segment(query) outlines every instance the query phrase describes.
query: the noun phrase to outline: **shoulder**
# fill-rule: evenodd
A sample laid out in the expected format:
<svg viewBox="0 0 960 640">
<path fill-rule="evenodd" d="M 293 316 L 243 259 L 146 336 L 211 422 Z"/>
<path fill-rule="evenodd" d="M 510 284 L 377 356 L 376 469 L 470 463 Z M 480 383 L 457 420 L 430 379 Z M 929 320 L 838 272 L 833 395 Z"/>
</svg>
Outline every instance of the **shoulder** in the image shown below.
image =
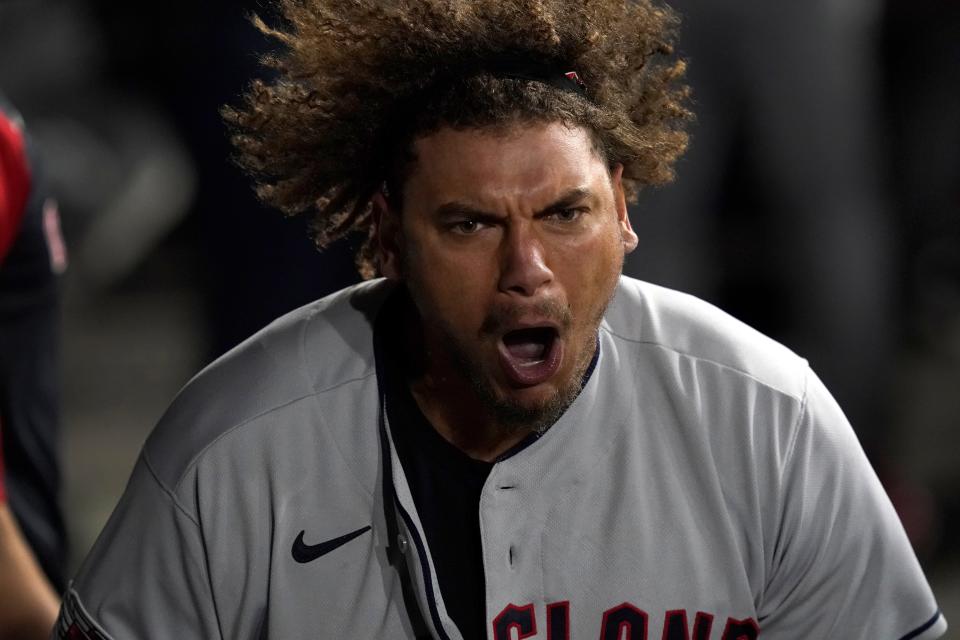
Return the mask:
<svg viewBox="0 0 960 640">
<path fill-rule="evenodd" d="M 204 452 L 226 436 L 239 431 L 253 443 L 265 438 L 280 439 L 281 433 L 260 434 L 259 430 L 276 429 L 284 414 L 295 412 L 298 405 L 329 392 L 372 377 L 375 371 L 372 334 L 375 315 L 392 288 L 385 280 L 375 280 L 345 289 L 286 314 L 216 360 L 195 376 L 178 394 L 144 445 L 144 455 L 157 479 L 171 489 Z M 310 427 L 305 421 L 290 421 L 291 428 Z"/>
<path fill-rule="evenodd" d="M 0 94 L 0 263 L 15 241 L 23 219 L 30 186 L 30 170 L 23 130 L 22 120 L 4 101 Z"/>
<path fill-rule="evenodd" d="M 712 305 L 693 296 L 623 276 L 605 317 L 603 327 L 617 341 L 659 352 L 663 357 L 711 366 L 715 370 L 758 383 L 791 398 L 801 400 L 805 393 L 809 369 L 806 361 L 787 348 Z"/>
</svg>

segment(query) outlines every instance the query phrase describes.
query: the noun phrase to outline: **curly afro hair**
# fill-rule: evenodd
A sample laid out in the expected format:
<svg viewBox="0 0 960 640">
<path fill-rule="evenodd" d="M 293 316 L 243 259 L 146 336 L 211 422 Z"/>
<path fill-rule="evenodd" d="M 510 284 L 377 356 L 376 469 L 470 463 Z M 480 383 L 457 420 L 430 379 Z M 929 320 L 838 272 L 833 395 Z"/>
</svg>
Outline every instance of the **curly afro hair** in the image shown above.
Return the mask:
<svg viewBox="0 0 960 640">
<path fill-rule="evenodd" d="M 685 64 L 672 56 L 677 19 L 669 9 L 648 0 L 280 0 L 278 26 L 271 27 L 254 15 L 254 25 L 281 43 L 280 51 L 263 59 L 277 74 L 272 82 L 253 81 L 240 106 L 223 108 L 239 165 L 254 178 L 259 198 L 290 215 L 311 212 L 314 238 L 320 248 L 355 231 L 367 235 L 356 261 L 365 278 L 374 275 L 371 197 L 383 189 L 394 203 L 412 161 L 412 140 L 441 128 L 496 127 L 531 121 L 559 121 L 591 131 L 598 152 L 609 164 L 621 163 L 628 196 L 634 198 L 639 187 L 672 181 L 674 162 L 686 149 L 687 89 L 681 82 Z M 584 87 L 579 91 L 564 90 L 557 82 L 530 80 L 534 77 L 555 78 L 574 70 Z"/>
</svg>

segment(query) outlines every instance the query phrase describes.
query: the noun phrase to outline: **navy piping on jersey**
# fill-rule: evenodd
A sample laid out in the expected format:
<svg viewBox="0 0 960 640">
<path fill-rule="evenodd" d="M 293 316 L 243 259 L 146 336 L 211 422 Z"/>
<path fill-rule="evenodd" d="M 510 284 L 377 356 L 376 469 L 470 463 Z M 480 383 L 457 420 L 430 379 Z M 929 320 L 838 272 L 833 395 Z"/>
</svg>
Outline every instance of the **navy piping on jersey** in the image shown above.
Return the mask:
<svg viewBox="0 0 960 640">
<path fill-rule="evenodd" d="M 385 496 L 384 507 L 390 537 L 395 536 L 395 527 L 395 513 L 390 507 L 391 498 L 396 508 L 400 513 L 415 544 L 425 582 L 428 605 L 434 626 L 442 640 L 450 640 L 440 620 L 431 578 L 430 567 L 426 560 L 426 553 L 423 543 L 415 526 L 396 494 L 393 484 L 391 454 L 386 428 L 386 401 L 385 392 L 381 390 L 380 399 L 379 426 L 384 461 L 383 466 Z M 399 551 L 388 550 L 388 556 L 395 556 L 398 561 L 396 565 L 404 591 L 404 600 L 408 615 L 415 630 L 423 624 L 416 600 L 411 597 L 412 603 L 407 597 L 410 580 L 409 571 L 403 556 Z M 388 545 L 392 546 L 395 541 L 391 539 Z M 380 369 L 378 361 L 377 370 L 379 375 Z"/>
<path fill-rule="evenodd" d="M 396 568 L 400 580 L 403 603 L 417 640 L 429 640 L 430 636 L 426 629 L 417 601 L 405 558 L 396 546 L 398 533 L 398 527 L 396 521 L 396 512 L 390 505 L 398 502 L 392 478 L 392 462 L 385 422 L 385 396 L 381 393 L 381 410 L 378 421 L 380 443 L 381 445 L 384 506 L 384 514 L 387 530 L 387 555 L 389 563 Z"/>
<path fill-rule="evenodd" d="M 421 570 L 426 584 L 426 592 L 429 609 L 434 626 L 442 640 L 450 640 L 440 620 L 438 611 L 436 605 L 436 599 L 432 583 L 430 569 L 429 565 L 426 559 L 426 551 L 422 540 L 412 520 L 407 512 L 400 503 L 399 498 L 394 496 L 395 503 L 408 529 L 414 540 L 421 566 Z"/>
<path fill-rule="evenodd" d="M 382 491 L 384 499 L 384 515 L 387 531 L 387 553 L 388 561 L 397 571 L 400 580 L 403 603 L 417 640 L 430 640 L 430 635 L 427 631 L 417 600 L 406 559 L 397 546 L 398 529 L 395 509 L 390 506 L 395 503 L 399 506 L 393 481 L 392 460 L 386 424 L 386 387 L 380 351 L 377 344 L 377 335 L 374 331 L 374 356 L 376 376 L 379 392 L 380 410 L 378 414 L 378 431 L 382 460 Z M 440 633 L 444 632 L 443 627 L 438 627 Z M 435 622 L 439 616 L 433 615 Z M 432 590 L 428 590 L 428 594 L 432 595 Z M 444 635 L 444 640 L 450 639 Z"/>
<path fill-rule="evenodd" d="M 423 543 L 415 526 L 396 494 L 393 484 L 392 463 L 386 424 L 386 403 L 385 382 L 381 382 L 381 369 L 379 359 L 375 357 L 377 364 L 378 384 L 381 384 L 379 420 L 380 434 L 384 460 L 383 466 L 385 497 L 384 504 L 385 514 L 388 524 L 388 529 L 396 529 L 395 523 L 391 528 L 390 523 L 395 521 L 395 513 L 390 507 L 390 498 L 401 515 L 409 532 L 413 537 L 425 582 L 428 605 L 434 626 L 442 640 L 450 640 L 440 620 L 434 593 L 429 565 L 426 560 L 426 554 Z M 411 603 L 406 597 L 410 583 L 409 571 L 402 553 L 398 550 L 388 552 L 388 556 L 396 556 L 398 561 L 396 565 L 404 591 L 404 600 L 408 615 L 415 629 L 423 624 L 418 605 L 415 599 Z M 392 547 L 395 541 L 391 539 L 388 544 Z M 387 535 L 392 536 L 396 533 L 391 530 Z"/>
<path fill-rule="evenodd" d="M 931 619 L 913 631 L 901 637 L 899 640 L 910 640 L 918 636 L 933 626 L 939 619 L 941 615 L 941 611 L 938 609 Z"/>
<path fill-rule="evenodd" d="M 374 355 L 376 376 L 379 389 L 380 408 L 378 418 L 378 429 L 381 441 L 384 503 L 384 514 L 388 531 L 388 559 L 398 572 L 401 582 L 404 604 L 415 634 L 418 638 L 425 633 L 425 625 L 415 595 L 408 566 L 402 553 L 395 547 L 397 531 L 396 520 L 396 512 L 391 506 L 391 502 L 399 510 L 414 540 L 426 584 L 426 592 L 431 618 L 441 640 L 450 640 L 440 620 L 436 605 L 429 566 L 426 562 L 423 543 L 409 516 L 400 503 L 393 484 L 392 457 L 387 430 L 386 405 L 386 381 L 375 329 L 374 334 Z M 429 634 L 422 636 L 429 639 Z"/>
</svg>

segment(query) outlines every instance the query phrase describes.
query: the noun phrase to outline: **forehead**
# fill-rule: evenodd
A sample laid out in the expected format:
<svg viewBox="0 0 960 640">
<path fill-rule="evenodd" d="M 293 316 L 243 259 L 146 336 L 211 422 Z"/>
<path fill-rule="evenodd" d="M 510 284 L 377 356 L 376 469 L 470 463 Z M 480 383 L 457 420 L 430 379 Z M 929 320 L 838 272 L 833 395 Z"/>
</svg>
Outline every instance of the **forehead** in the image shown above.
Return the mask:
<svg viewBox="0 0 960 640">
<path fill-rule="evenodd" d="M 449 198 L 467 198 L 478 201 L 522 198 L 533 201 L 554 196 L 557 191 L 594 186 L 608 178 L 607 168 L 596 149 L 592 136 L 585 128 L 553 122 L 519 124 L 505 127 L 456 130 L 448 127 L 415 140 L 413 147 L 415 161 L 407 183 L 406 195 L 411 198 L 438 200 Z"/>
</svg>

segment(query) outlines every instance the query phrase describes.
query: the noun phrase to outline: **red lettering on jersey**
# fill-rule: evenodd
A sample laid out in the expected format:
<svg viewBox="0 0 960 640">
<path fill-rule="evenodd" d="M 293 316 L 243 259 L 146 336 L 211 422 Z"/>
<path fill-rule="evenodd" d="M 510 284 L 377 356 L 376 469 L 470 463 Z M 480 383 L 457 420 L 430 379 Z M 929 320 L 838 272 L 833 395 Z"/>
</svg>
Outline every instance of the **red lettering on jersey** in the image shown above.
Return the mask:
<svg viewBox="0 0 960 640">
<path fill-rule="evenodd" d="M 569 601 L 561 601 L 563 602 L 549 603 L 547 606 L 547 640 L 569 640 Z"/>
<path fill-rule="evenodd" d="M 624 603 L 604 612 L 602 622 L 600 640 L 621 640 L 625 631 L 625 640 L 646 640 L 648 616 L 645 612 L 628 603 Z"/>
<path fill-rule="evenodd" d="M 694 629 L 694 640 L 708 640 L 711 634 L 714 617 L 712 614 L 698 611 L 695 618 Z"/>
<path fill-rule="evenodd" d="M 516 629 L 518 633 L 517 640 L 529 637 L 537 633 L 534 606 L 531 604 L 521 607 L 509 603 L 493 621 L 493 632 L 494 640 L 511 640 L 511 630 Z"/>
<path fill-rule="evenodd" d="M 728 618 L 726 627 L 722 636 L 722 640 L 756 640 L 760 633 L 760 629 L 758 625 L 751 617 L 743 620 L 737 620 L 732 618 Z"/>
<path fill-rule="evenodd" d="M 648 640 L 648 613 L 625 601 L 617 606 L 604 611 L 601 624 L 600 640 Z M 507 605 L 493 621 L 493 640 L 521 640 L 536 635 L 537 629 L 534 604 L 519 606 L 511 603 Z M 692 632 L 689 626 L 689 618 L 686 608 L 665 611 L 661 640 L 710 640 L 715 615 L 699 610 L 694 618 Z M 570 640 L 570 601 L 560 601 L 546 604 L 546 617 L 547 621 L 546 640 Z M 729 617 L 720 640 L 757 640 L 760 634 L 760 627 L 752 618 L 738 619 Z"/>
<path fill-rule="evenodd" d="M 665 617 L 662 638 L 662 640 L 690 640 L 688 628 L 687 613 L 685 609 L 681 610 L 673 610 L 665 612 Z"/>
<path fill-rule="evenodd" d="M 662 640 L 690 640 L 687 615 L 686 610 L 666 611 Z M 703 612 L 697 612 L 694 623 L 693 640 L 708 640 L 712 629 L 713 615 Z"/>
</svg>

